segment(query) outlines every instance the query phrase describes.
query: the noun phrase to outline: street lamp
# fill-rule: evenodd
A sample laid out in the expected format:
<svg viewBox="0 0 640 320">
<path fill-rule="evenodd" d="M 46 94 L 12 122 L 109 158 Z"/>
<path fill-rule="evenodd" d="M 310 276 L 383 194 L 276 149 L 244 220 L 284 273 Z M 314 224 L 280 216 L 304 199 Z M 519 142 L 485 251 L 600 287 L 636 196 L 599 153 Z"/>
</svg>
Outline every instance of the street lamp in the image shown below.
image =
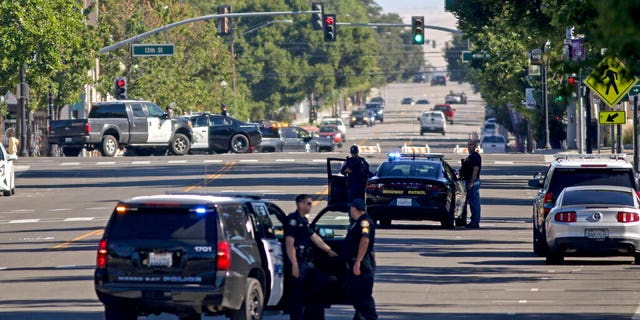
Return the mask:
<svg viewBox="0 0 640 320">
<path fill-rule="evenodd" d="M 542 68 L 543 93 L 543 100 L 545 116 L 545 149 L 551 149 L 550 141 L 549 120 L 549 111 L 547 93 L 547 75 L 549 58 L 547 52 L 550 48 L 551 43 L 548 40 L 543 47 L 543 58 L 544 60 Z"/>
</svg>

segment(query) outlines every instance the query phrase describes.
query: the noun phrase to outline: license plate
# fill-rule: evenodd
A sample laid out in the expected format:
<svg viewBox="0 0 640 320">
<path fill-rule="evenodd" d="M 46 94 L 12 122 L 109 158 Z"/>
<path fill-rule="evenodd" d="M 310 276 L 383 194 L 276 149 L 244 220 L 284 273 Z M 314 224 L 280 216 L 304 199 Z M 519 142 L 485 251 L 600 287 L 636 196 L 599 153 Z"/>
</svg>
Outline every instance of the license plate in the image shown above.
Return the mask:
<svg viewBox="0 0 640 320">
<path fill-rule="evenodd" d="M 171 267 L 172 263 L 172 254 L 170 253 L 156 253 L 152 252 L 150 253 L 149 254 L 149 266 L 156 267 Z"/>
<path fill-rule="evenodd" d="M 594 239 L 599 240 L 604 239 L 608 237 L 608 229 L 585 229 L 585 237 L 589 238 L 590 239 Z"/>
<path fill-rule="evenodd" d="M 65 142 L 72 142 L 72 138 L 67 137 L 66 139 L 65 137 Z"/>
<path fill-rule="evenodd" d="M 411 206 L 412 204 L 412 199 L 410 198 L 397 198 L 396 201 L 397 206 Z"/>
</svg>

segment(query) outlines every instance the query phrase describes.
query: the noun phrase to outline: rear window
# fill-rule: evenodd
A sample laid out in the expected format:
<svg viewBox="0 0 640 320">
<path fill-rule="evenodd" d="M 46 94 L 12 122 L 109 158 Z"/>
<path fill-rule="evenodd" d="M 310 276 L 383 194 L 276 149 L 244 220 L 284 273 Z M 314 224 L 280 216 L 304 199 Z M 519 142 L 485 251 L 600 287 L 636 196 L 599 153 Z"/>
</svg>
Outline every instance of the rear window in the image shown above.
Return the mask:
<svg viewBox="0 0 640 320">
<path fill-rule="evenodd" d="M 128 118 L 125 109 L 125 105 L 121 103 L 116 104 L 106 104 L 94 105 L 90 111 L 89 118 Z"/>
<path fill-rule="evenodd" d="M 599 169 L 595 168 L 588 169 L 572 168 L 556 168 L 551 178 L 550 187 L 550 191 L 555 199 L 564 188 L 572 186 L 593 185 L 608 185 L 626 187 L 636 189 L 633 173 L 631 169 L 621 169 L 603 168 Z"/>
<path fill-rule="evenodd" d="M 576 190 L 569 192 L 565 192 L 562 205 L 564 206 L 579 205 L 598 205 L 621 206 L 634 206 L 633 196 L 630 192 L 609 190 Z"/>
<path fill-rule="evenodd" d="M 505 143 L 505 138 L 501 136 L 485 136 L 484 138 L 483 136 L 481 143 Z"/>
<path fill-rule="evenodd" d="M 262 137 L 265 138 L 279 138 L 278 129 L 279 128 L 261 128 Z"/>
<path fill-rule="evenodd" d="M 440 165 L 436 163 L 426 162 L 415 162 L 387 162 L 382 164 L 378 170 L 378 177 L 407 176 L 405 177 L 417 177 L 435 179 L 439 176 L 439 171 Z"/>
<path fill-rule="evenodd" d="M 322 126 L 319 128 L 319 132 L 328 133 L 337 132 L 338 130 L 338 128 L 337 127 L 329 126 Z"/>
<path fill-rule="evenodd" d="M 114 240 L 131 239 L 204 239 L 214 242 L 217 238 L 216 223 L 216 212 L 210 212 L 203 214 L 198 214 L 194 212 L 190 212 L 190 208 L 172 208 L 155 207 L 151 208 L 140 208 L 136 211 L 132 211 L 122 214 L 116 214 L 113 219 L 109 232 L 109 238 Z"/>
</svg>

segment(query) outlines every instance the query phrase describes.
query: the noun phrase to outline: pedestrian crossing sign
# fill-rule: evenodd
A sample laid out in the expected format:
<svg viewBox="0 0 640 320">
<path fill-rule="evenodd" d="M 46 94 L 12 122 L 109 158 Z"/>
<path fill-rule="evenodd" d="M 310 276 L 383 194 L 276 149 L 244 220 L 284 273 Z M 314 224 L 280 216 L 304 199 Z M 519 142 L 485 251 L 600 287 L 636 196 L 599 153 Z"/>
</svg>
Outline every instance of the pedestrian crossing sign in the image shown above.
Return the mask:
<svg viewBox="0 0 640 320">
<path fill-rule="evenodd" d="M 600 97 L 605 102 L 612 107 L 616 105 L 634 85 L 638 79 L 627 69 L 621 61 L 614 57 L 605 57 L 598 65 L 594 71 L 584 80 L 584 83 Z"/>
</svg>

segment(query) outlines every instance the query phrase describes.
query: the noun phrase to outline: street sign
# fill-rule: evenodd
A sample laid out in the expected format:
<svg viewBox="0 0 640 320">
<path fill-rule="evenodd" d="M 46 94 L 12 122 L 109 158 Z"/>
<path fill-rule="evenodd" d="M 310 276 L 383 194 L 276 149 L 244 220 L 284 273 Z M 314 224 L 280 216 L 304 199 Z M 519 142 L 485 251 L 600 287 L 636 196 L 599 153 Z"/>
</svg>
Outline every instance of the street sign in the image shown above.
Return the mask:
<svg viewBox="0 0 640 320">
<path fill-rule="evenodd" d="M 472 56 L 471 51 L 462 51 L 461 56 L 462 63 L 463 62 L 470 62 L 472 58 Z"/>
<path fill-rule="evenodd" d="M 636 96 L 640 95 L 640 80 L 638 80 L 635 84 L 630 90 L 628 94 L 630 96 Z"/>
<path fill-rule="evenodd" d="M 625 124 L 626 122 L 626 115 L 625 111 L 600 111 L 599 114 L 599 123 L 604 125 L 605 124 Z"/>
<path fill-rule="evenodd" d="M 612 57 L 605 57 L 597 67 L 583 82 L 592 90 L 600 96 L 600 98 L 610 106 L 616 105 L 631 88 L 635 84 L 638 79 L 634 76 L 625 68 L 624 64 L 616 58 Z"/>
<path fill-rule="evenodd" d="M 174 53 L 174 44 L 132 44 L 132 54 L 134 57 L 139 56 L 172 56 Z"/>
</svg>

